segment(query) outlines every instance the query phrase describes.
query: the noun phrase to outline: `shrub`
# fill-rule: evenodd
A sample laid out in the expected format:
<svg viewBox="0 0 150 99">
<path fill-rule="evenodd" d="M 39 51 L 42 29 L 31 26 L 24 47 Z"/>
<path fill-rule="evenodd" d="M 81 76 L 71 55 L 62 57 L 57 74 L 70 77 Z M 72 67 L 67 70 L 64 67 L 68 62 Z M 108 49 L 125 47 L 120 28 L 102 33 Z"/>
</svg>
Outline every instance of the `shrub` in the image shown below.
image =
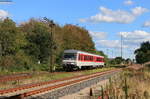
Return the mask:
<svg viewBox="0 0 150 99">
<path fill-rule="evenodd" d="M 14 66 L 16 63 L 14 59 L 14 56 L 6 56 L 2 57 L 2 58 L 0 62 L 0 66 L 2 66 L 4 68 L 9 68 L 10 66 Z"/>
</svg>

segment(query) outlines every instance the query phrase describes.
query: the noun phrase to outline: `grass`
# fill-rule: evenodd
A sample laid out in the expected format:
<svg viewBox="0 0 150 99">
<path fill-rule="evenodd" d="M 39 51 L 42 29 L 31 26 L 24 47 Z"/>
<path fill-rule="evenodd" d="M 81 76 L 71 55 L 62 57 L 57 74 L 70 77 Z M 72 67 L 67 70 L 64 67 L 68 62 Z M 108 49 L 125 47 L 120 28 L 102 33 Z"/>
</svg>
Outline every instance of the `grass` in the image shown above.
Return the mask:
<svg viewBox="0 0 150 99">
<path fill-rule="evenodd" d="M 98 72 L 102 72 L 114 69 L 115 68 L 108 67 L 110 68 L 101 68 L 89 70 L 80 71 L 70 72 L 66 72 L 58 73 L 60 72 L 56 73 L 47 73 L 49 72 L 42 74 L 39 73 L 39 74 L 35 72 L 36 73 L 33 73 L 32 77 L 24 80 L 14 81 L 12 81 L 4 83 L 0 83 L 0 89 L 6 89 L 16 87 L 20 85 L 32 83 L 42 82 L 43 81 L 47 81 L 59 79 L 70 77 L 81 75 L 86 75 Z"/>
<path fill-rule="evenodd" d="M 130 70 L 127 69 L 118 75 L 116 78 L 110 79 L 108 85 L 106 86 L 105 87 L 104 91 L 101 90 L 101 93 L 108 93 L 104 95 L 108 97 L 110 98 L 108 99 L 150 99 L 150 84 L 149 86 L 150 82 L 150 68 L 146 67 L 145 68 L 137 71 L 133 70 L 130 69 Z M 100 96 L 102 96 L 101 94 Z M 103 97 L 102 99 L 104 99 Z"/>
<path fill-rule="evenodd" d="M 98 69 L 100 68 L 91 70 L 83 71 L 83 74 L 90 74 L 98 72 L 102 72 L 114 69 L 114 67 L 110 67 L 106 68 L 102 68 Z"/>
</svg>

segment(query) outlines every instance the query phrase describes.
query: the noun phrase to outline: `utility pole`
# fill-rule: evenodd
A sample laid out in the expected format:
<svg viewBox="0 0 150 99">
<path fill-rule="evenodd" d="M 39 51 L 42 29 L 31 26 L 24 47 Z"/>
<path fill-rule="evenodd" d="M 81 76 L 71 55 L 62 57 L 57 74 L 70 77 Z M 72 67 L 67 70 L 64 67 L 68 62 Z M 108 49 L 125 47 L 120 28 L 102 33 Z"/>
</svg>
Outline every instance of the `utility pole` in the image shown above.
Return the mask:
<svg viewBox="0 0 150 99">
<path fill-rule="evenodd" d="M 50 28 L 50 42 L 51 40 L 50 45 L 50 62 L 49 71 L 52 72 L 53 72 L 53 54 L 54 44 L 53 33 L 53 29 L 55 25 L 53 21 L 54 20 L 49 20 L 48 18 L 44 17 L 44 19 L 48 24 Z"/>
<path fill-rule="evenodd" d="M 123 44 L 123 38 L 121 33 L 121 58 L 123 58 L 123 48 L 122 50 Z"/>
<path fill-rule="evenodd" d="M 109 49 L 106 49 L 108 58 L 109 58 L 109 54 L 108 56 L 109 52 Z"/>
<path fill-rule="evenodd" d="M 113 57 L 113 49 L 112 51 L 112 59 Z"/>
<path fill-rule="evenodd" d="M 109 54 L 108 56 L 109 52 L 109 49 L 107 47 L 106 51 L 108 58 L 108 62 L 107 60 L 106 66 L 109 66 Z"/>
<path fill-rule="evenodd" d="M 121 33 L 121 59 L 123 59 L 123 37 Z M 121 64 L 124 64 L 124 62 L 121 62 Z"/>
</svg>

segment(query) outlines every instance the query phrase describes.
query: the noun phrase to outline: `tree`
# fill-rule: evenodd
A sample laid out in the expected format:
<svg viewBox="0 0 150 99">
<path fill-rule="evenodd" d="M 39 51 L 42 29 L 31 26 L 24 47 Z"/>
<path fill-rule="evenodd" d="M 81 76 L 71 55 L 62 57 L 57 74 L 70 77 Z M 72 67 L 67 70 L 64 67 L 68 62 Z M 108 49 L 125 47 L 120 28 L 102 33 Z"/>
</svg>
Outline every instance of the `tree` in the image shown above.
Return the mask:
<svg viewBox="0 0 150 99">
<path fill-rule="evenodd" d="M 16 26 L 15 21 L 14 23 L 11 19 L 8 18 L 4 19 L 4 20 L 0 22 L 0 49 L 1 53 L 0 51 L 1 55 L 0 53 L 1 57 L 0 55 L 1 59 L 0 64 L 4 66 L 10 66 L 15 65 L 15 59 L 14 57 L 19 50 L 27 44 L 25 38 L 24 33 L 17 27 Z"/>
<path fill-rule="evenodd" d="M 112 64 L 120 64 L 126 60 L 121 57 L 117 57 L 109 62 Z"/>
<path fill-rule="evenodd" d="M 95 48 L 95 46 L 90 35 L 89 36 L 89 32 L 83 28 L 82 28 L 78 26 L 72 25 L 68 24 L 70 25 L 65 25 L 62 29 L 63 34 L 64 46 L 65 44 L 64 49 L 73 49 L 80 50 L 88 52 L 93 52 Z"/>
<path fill-rule="evenodd" d="M 1 45 L 0 43 L 1 46 L 2 56 L 10 55 L 10 54 L 14 55 L 18 50 L 26 44 L 25 39 L 23 38 L 25 38 L 23 34 L 18 27 L 16 27 L 15 21 L 14 23 L 11 19 L 7 18 L 3 21 L 1 22 L 0 23 L 0 41 Z"/>
<path fill-rule="evenodd" d="M 141 45 L 139 49 L 136 49 L 134 53 L 135 53 L 136 62 L 141 64 L 146 62 L 150 61 L 150 42 L 149 41 L 141 43 Z"/>
<path fill-rule="evenodd" d="M 28 42 L 28 44 L 25 48 L 24 50 L 25 50 L 27 54 L 32 56 L 33 58 L 34 56 L 34 61 L 36 62 L 40 61 L 40 63 L 47 63 L 50 55 L 51 54 L 50 51 L 50 46 L 51 40 L 49 30 L 50 32 L 48 25 L 44 23 L 41 21 L 33 19 L 30 20 L 30 21 L 26 23 L 21 25 L 21 29 L 26 33 L 26 38 Z"/>
<path fill-rule="evenodd" d="M 128 57 L 125 61 L 127 65 L 128 64 L 132 63 L 132 60 L 129 58 Z"/>
<path fill-rule="evenodd" d="M 105 59 L 107 58 L 102 51 L 96 51 L 94 42 L 93 42 L 92 38 L 89 33 L 85 28 L 74 25 L 68 24 L 63 26 L 59 26 L 57 23 L 53 28 L 55 31 L 53 34 L 53 43 L 52 41 L 50 32 L 51 32 L 52 27 L 49 27 L 49 22 L 46 21 L 42 19 L 39 20 L 35 19 L 31 19 L 27 22 L 23 23 L 16 27 L 16 23 L 12 20 L 8 18 L 7 18 L 2 21 L 0 21 L 0 65 L 3 66 L 14 66 L 22 68 L 30 69 L 34 65 L 43 67 L 44 66 L 46 67 L 51 59 L 48 57 L 52 54 L 50 49 L 54 48 L 53 53 L 53 63 L 57 66 L 61 64 L 63 51 L 67 49 L 72 49 L 79 50 L 92 53 L 95 54 L 101 55 L 105 57 Z M 38 62 L 40 62 L 40 65 L 37 65 Z M 56 46 L 51 46 L 51 45 L 55 45 Z"/>
</svg>

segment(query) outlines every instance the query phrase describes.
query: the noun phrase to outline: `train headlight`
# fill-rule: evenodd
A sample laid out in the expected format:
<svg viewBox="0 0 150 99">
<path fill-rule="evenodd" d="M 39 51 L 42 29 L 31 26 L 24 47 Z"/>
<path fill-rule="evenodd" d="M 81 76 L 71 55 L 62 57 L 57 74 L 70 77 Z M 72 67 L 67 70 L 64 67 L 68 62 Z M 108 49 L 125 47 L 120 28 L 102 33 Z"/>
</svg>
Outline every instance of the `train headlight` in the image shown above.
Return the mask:
<svg viewBox="0 0 150 99">
<path fill-rule="evenodd" d="M 74 65 L 75 65 L 75 62 L 67 62 L 67 64 Z"/>
<path fill-rule="evenodd" d="M 70 64 L 74 65 L 76 63 L 71 62 Z"/>
</svg>

